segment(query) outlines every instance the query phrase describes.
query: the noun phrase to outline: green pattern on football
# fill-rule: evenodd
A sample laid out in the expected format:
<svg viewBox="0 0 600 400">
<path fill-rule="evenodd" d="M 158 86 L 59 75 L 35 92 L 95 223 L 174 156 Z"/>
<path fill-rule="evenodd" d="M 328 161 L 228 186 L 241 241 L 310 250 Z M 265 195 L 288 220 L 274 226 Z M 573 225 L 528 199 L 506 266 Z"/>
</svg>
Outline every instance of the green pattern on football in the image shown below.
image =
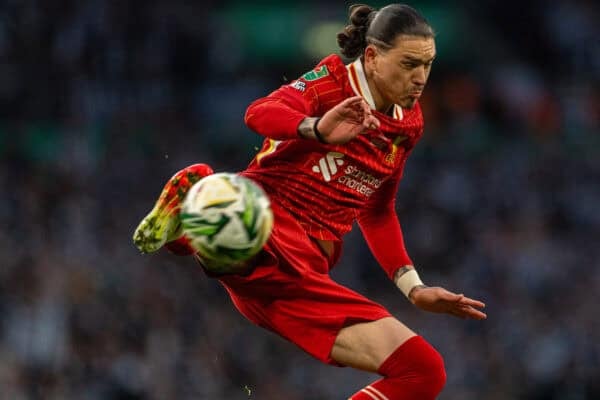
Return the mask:
<svg viewBox="0 0 600 400">
<path fill-rule="evenodd" d="M 202 258 L 212 261 L 206 265 L 219 265 L 219 272 L 226 270 L 226 265 L 234 265 L 249 259 L 260 251 L 270 235 L 273 223 L 273 217 L 268 197 L 260 187 L 250 179 L 231 173 L 218 173 L 206 177 L 195 183 L 189 191 L 182 205 L 180 216 L 183 231 L 190 240 L 192 245 Z"/>
<path fill-rule="evenodd" d="M 182 222 L 182 227 L 186 233 L 195 236 L 205 236 L 210 240 L 224 228 L 230 219 L 227 215 L 221 215 L 221 219 L 217 221 L 208 221 L 199 216 L 194 214 L 180 213 L 180 219 Z"/>
</svg>

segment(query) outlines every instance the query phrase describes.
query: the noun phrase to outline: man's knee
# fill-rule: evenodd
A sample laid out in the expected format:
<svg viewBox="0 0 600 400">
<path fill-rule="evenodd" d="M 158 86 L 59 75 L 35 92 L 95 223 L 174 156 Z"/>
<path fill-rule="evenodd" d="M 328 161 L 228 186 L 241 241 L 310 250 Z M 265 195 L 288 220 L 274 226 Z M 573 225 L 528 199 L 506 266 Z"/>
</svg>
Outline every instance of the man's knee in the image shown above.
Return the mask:
<svg viewBox="0 0 600 400">
<path fill-rule="evenodd" d="M 420 336 L 414 336 L 401 345 L 381 366 L 378 372 L 384 376 L 390 378 L 398 378 L 400 382 L 408 380 L 418 384 L 418 391 L 422 399 L 433 399 L 440 393 L 446 382 L 446 374 L 443 359 L 439 352 Z"/>
<path fill-rule="evenodd" d="M 446 382 L 446 373 L 443 359 L 440 353 L 432 347 L 429 343 L 422 339 L 422 343 L 423 343 L 420 357 L 415 362 L 415 368 L 417 373 L 422 377 L 425 386 L 427 386 L 430 390 L 431 394 L 437 395 L 443 388 Z"/>
</svg>

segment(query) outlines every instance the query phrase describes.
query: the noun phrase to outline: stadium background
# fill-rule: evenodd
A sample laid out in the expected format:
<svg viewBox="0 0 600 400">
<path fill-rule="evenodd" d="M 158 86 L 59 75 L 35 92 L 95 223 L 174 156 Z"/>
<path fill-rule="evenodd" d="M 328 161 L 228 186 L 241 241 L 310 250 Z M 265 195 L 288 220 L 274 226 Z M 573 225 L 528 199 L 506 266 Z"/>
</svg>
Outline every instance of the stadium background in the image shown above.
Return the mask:
<svg viewBox="0 0 600 400">
<path fill-rule="evenodd" d="M 173 171 L 202 160 L 222 171 L 243 169 L 261 141 L 243 125 L 243 112 L 249 102 L 310 69 L 321 56 L 335 50 L 335 33 L 345 22 L 348 2 L 257 3 L 214 1 L 3 0 L 0 7 L 0 399 L 88 399 L 333 400 L 345 398 L 376 377 L 353 370 L 323 366 L 284 341 L 247 323 L 233 308 L 219 284 L 205 278 L 190 259 L 138 254 L 131 242 L 131 233 Z M 449 380 L 441 400 L 485 399 L 574 400 L 600 399 L 600 333 L 598 303 L 600 290 L 600 186 L 600 53 L 598 4 L 591 1 L 505 1 L 413 2 L 437 29 L 438 56 L 423 102 L 427 132 L 409 162 L 397 201 L 407 245 L 426 282 L 445 286 L 487 301 L 488 321 L 472 322 L 416 311 L 382 274 L 357 233 L 351 233 L 335 278 L 387 305 L 394 314 L 433 343 L 445 357 Z"/>
</svg>

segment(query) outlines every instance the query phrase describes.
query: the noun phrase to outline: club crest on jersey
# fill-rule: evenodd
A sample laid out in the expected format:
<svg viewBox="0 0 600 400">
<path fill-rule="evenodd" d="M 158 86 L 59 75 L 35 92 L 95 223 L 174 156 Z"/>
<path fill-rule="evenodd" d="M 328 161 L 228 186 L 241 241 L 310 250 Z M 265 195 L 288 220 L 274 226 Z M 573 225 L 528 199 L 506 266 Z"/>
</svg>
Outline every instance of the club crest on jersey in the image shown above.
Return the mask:
<svg viewBox="0 0 600 400">
<path fill-rule="evenodd" d="M 320 68 L 310 71 L 304 74 L 302 77 L 305 81 L 314 81 L 329 75 L 328 69 L 327 69 L 326 65 L 322 65 Z"/>
<path fill-rule="evenodd" d="M 398 149 L 399 143 L 400 143 L 407 139 L 407 137 L 405 136 L 398 136 L 392 141 L 391 148 L 390 152 L 386 154 L 384 160 L 387 164 L 392 165 L 396 162 L 396 157 L 398 153 Z"/>
<path fill-rule="evenodd" d="M 396 156 L 398 148 L 395 144 L 392 144 L 392 147 L 390 152 L 386 154 L 384 159 L 385 163 L 392 165 L 394 164 L 396 160 Z"/>
</svg>

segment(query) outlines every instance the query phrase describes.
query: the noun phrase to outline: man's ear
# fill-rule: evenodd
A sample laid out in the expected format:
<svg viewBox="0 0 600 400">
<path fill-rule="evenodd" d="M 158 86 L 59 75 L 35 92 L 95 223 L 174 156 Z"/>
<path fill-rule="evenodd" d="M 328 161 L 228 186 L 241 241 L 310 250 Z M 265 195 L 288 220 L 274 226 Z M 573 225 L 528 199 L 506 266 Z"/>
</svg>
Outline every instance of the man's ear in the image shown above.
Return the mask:
<svg viewBox="0 0 600 400">
<path fill-rule="evenodd" d="M 374 70 L 375 68 L 375 61 L 378 54 L 378 52 L 376 48 L 373 44 L 369 44 L 365 49 L 364 54 L 364 66 L 370 70 Z"/>
</svg>

